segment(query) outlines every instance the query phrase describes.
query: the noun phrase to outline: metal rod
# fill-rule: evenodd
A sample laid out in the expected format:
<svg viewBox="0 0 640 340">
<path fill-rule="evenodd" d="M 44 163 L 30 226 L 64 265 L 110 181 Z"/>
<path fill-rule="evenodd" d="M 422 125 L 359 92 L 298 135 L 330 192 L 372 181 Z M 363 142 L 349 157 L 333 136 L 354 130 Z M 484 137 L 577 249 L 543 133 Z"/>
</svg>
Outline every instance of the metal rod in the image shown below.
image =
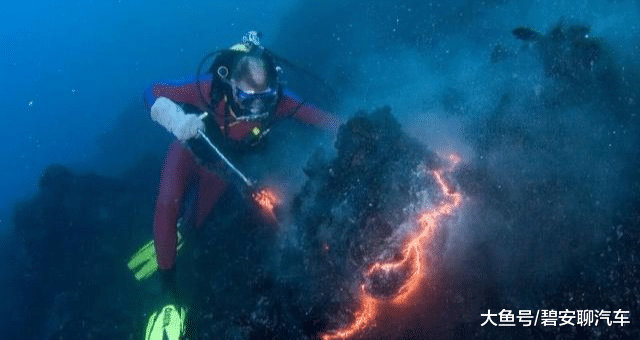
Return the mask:
<svg viewBox="0 0 640 340">
<path fill-rule="evenodd" d="M 203 131 L 199 130 L 198 132 L 200 137 L 202 137 L 217 154 L 227 165 L 227 166 L 237 174 L 248 187 L 252 187 L 252 185 L 251 181 L 240 172 L 224 155 L 211 141 L 204 133 Z"/>
</svg>

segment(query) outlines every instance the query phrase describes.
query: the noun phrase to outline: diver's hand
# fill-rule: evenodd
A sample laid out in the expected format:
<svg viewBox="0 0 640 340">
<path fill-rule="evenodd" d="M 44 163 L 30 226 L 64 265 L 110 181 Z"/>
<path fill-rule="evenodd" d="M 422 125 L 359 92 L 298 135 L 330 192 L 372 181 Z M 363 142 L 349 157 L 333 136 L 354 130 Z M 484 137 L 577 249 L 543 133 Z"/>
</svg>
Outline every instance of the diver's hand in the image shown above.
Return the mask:
<svg viewBox="0 0 640 340">
<path fill-rule="evenodd" d="M 204 131 L 205 127 L 204 124 L 199 116 L 195 114 L 186 114 L 181 107 L 169 99 L 164 97 L 159 97 L 155 102 L 151 108 L 151 118 L 176 136 L 179 140 L 184 141 L 197 136 L 199 131 Z"/>
</svg>

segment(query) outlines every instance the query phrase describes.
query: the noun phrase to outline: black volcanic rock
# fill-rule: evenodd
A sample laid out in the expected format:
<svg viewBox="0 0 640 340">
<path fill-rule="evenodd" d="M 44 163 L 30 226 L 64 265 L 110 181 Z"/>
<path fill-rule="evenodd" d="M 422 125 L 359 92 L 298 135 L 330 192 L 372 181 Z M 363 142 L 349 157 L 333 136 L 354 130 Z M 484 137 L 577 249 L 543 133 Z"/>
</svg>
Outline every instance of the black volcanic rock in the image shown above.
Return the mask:
<svg viewBox="0 0 640 340">
<path fill-rule="evenodd" d="M 178 281 L 189 310 L 189 339 L 314 339 L 353 320 L 364 272 L 373 262 L 397 259 L 403 237 L 412 229 L 416 215 L 441 201 L 444 196 L 430 172 L 449 166 L 434 153 L 404 132 L 387 107 L 368 113 L 359 113 L 340 128 L 334 158 L 319 150 L 312 155 L 305 169 L 308 179 L 293 200 L 288 217 L 277 232 L 256 224 L 239 193 L 228 191 L 202 230 L 185 232 L 187 241 L 178 258 Z M 520 201 L 491 178 L 486 168 L 471 164 L 445 178 L 477 208 L 464 211 L 487 236 L 461 250 L 462 263 L 449 263 L 445 256 L 448 227 L 460 222 L 455 218 L 439 227 L 430 248 L 432 275 L 424 296 L 414 303 L 414 313 L 377 325 L 375 332 L 388 329 L 388 338 L 404 339 L 428 337 L 473 339 L 518 338 L 638 338 L 637 324 L 604 328 L 480 327 L 482 313 L 504 309 L 630 309 L 633 318 L 637 310 L 639 274 L 637 267 L 639 231 L 638 197 L 634 197 L 620 207 L 612 228 L 605 230 L 607 240 L 574 257 L 563 272 L 529 281 L 530 267 L 523 267 L 505 284 L 503 263 L 497 261 L 500 246 L 523 241 L 542 247 L 549 239 L 510 239 L 514 234 L 493 231 L 486 225 L 517 221 L 519 229 L 534 228 L 542 221 L 549 229 L 557 226 L 553 215 L 538 214 L 546 202 L 515 207 L 520 202 L 532 202 L 540 195 L 530 195 Z M 78 173 L 62 165 L 51 165 L 41 177 L 39 194 L 19 205 L 14 214 L 17 235 L 24 245 L 25 268 L 19 279 L 24 308 L 30 312 L 19 338 L 69 339 L 88 338 L 142 338 L 148 313 L 152 310 L 158 286 L 155 277 L 138 284 L 126 267 L 127 258 L 151 237 L 152 212 L 161 161 L 146 157 L 120 179 Z M 375 276 L 370 282 L 373 295 L 385 300 L 398 283 Z M 581 238 L 554 230 L 563 247 L 557 251 L 573 252 Z M 543 197 L 562 197 L 553 184 Z M 377 333 L 363 333 L 363 337 L 377 338 Z M 524 248 L 525 242 L 516 244 L 518 252 Z"/>
<path fill-rule="evenodd" d="M 293 202 L 293 216 L 301 235 L 300 265 L 307 280 L 299 301 L 305 308 L 315 312 L 305 321 L 307 335 L 312 335 L 329 327 L 336 327 L 349 319 L 352 315 L 344 314 L 345 309 L 352 308 L 357 300 L 358 286 L 367 267 L 380 260 L 388 261 L 399 255 L 397 234 L 399 229 L 409 224 L 424 206 L 439 199 L 442 194 L 428 172 L 442 167 L 443 162 L 433 152 L 404 133 L 387 106 L 367 114 L 361 112 L 341 127 L 336 141 L 337 157 L 328 161 L 317 153 L 305 169 L 310 178 Z"/>
<path fill-rule="evenodd" d="M 28 312 L 28 326 L 21 330 L 23 338 L 42 338 L 71 339 L 82 333 L 82 337 L 120 335 L 130 329 L 135 320 L 129 318 L 131 306 L 123 302 L 124 296 L 128 295 L 126 287 L 131 278 L 125 269 L 126 257 L 150 235 L 151 215 L 155 186 L 140 181 L 133 183 L 127 180 L 103 177 L 91 173 L 79 174 L 62 165 L 55 164 L 48 167 L 41 176 L 39 193 L 34 197 L 17 205 L 13 215 L 16 235 L 23 242 L 25 257 L 24 271 L 17 280 L 24 292 L 24 306 Z M 146 170 L 143 161 L 131 171 L 139 175 Z M 156 169 L 160 161 L 147 159 Z M 153 182 L 157 175 L 144 177 Z M 110 311 L 102 316 L 101 311 Z"/>
<path fill-rule="evenodd" d="M 624 120 L 628 119 L 633 105 L 633 97 L 637 95 L 632 92 L 624 81 L 624 75 L 621 69 L 612 56 L 611 49 L 603 39 L 593 36 L 589 26 L 578 24 L 566 25 L 561 21 L 546 34 L 542 34 L 532 29 L 524 27 L 519 27 L 513 30 L 512 34 L 518 39 L 525 41 L 525 47 L 533 46 L 541 60 L 545 73 L 557 82 L 555 86 L 548 88 L 546 94 L 547 99 L 555 101 L 558 106 L 603 102 L 603 109 L 614 113 L 617 118 Z"/>
</svg>

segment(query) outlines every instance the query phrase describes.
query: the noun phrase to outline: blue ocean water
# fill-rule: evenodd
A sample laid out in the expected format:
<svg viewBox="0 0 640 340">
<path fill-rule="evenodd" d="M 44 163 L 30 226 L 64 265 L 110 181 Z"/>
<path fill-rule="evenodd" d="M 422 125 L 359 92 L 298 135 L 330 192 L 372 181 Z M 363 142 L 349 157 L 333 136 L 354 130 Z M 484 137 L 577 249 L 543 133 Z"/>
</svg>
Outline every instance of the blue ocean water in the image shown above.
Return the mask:
<svg viewBox="0 0 640 340">
<path fill-rule="evenodd" d="M 5 146 L 0 155 L 4 165 L 0 170 L 3 180 L 0 185 L 0 225 L 6 225 L 11 206 L 17 199 L 29 197 L 36 191 L 39 174 L 50 163 L 88 163 L 95 155 L 95 140 L 98 135 L 112 129 L 117 116 L 131 100 L 139 100 L 141 91 L 153 80 L 179 77 L 192 73 L 200 58 L 209 51 L 229 45 L 249 29 L 262 30 L 267 44 L 278 45 L 300 59 L 324 58 L 317 50 L 301 48 L 310 41 L 290 41 L 288 27 L 297 37 L 296 20 L 327 20 L 327 11 L 335 10 L 336 17 L 347 16 L 351 27 L 344 34 L 360 35 L 362 39 L 349 38 L 352 45 L 338 47 L 357 50 L 360 57 L 378 32 L 366 18 L 366 5 L 336 2 L 308 10 L 300 17 L 291 12 L 299 9 L 293 1 L 281 1 L 268 5 L 253 1 L 236 1 L 232 3 L 192 2 L 185 6 L 163 1 L 152 5 L 137 1 L 67 1 L 59 3 L 36 1 L 27 4 L 18 2 L 6 4 L 1 25 L 2 78 L 5 82 L 0 97 L 5 106 L 2 141 Z M 560 18 L 590 23 L 595 33 L 613 40 L 616 49 L 630 58 L 637 55 L 633 38 L 640 29 L 634 20 L 638 13 L 637 1 L 600 1 L 585 3 L 577 1 L 521 2 L 508 1 L 498 5 L 484 4 L 476 7 L 488 7 L 486 15 L 476 23 L 478 30 L 471 32 L 465 37 L 457 33 L 438 43 L 445 54 L 450 45 L 490 44 L 508 34 L 508 29 L 517 25 L 530 25 L 544 31 Z M 411 22 L 411 2 L 396 5 L 396 10 L 388 15 L 396 18 L 396 27 L 388 27 L 395 35 L 416 34 L 404 22 Z M 424 20 L 441 23 L 450 14 L 450 10 L 464 3 L 465 2 L 433 3 Z M 340 40 L 339 26 L 333 35 L 320 35 L 315 32 L 303 32 L 315 46 L 337 47 L 335 43 Z M 465 59 L 465 55 L 454 55 L 450 68 L 462 69 L 476 58 Z M 358 62 L 362 66 L 370 63 L 374 70 L 380 65 L 373 58 L 386 59 L 376 52 Z M 367 103 L 384 101 L 388 98 L 366 99 Z M 353 96 L 353 101 L 360 105 L 364 97 Z M 333 29 L 328 19 L 327 32 Z M 390 50 L 399 48 L 390 44 Z M 283 22 L 284 14 L 290 16 Z M 375 3 L 370 6 L 375 11 Z"/>
<path fill-rule="evenodd" d="M 27 198 L 35 193 L 39 176 L 47 164 L 58 163 L 81 165 L 91 163 L 96 156 L 96 138 L 113 128 L 120 113 L 133 101 L 141 101 L 143 89 L 155 80 L 178 78 L 194 74 L 199 60 L 207 53 L 234 43 L 250 28 L 265 32 L 265 42 L 275 37 L 281 14 L 287 7 L 287 1 L 267 6 L 254 1 L 212 2 L 192 2 L 183 5 L 167 1 L 149 3 L 138 1 L 65 1 L 57 3 L 48 1 L 15 2 L 5 5 L 0 23 L 3 89 L 0 93 L 0 100 L 5 104 L 5 118 L 2 125 L 0 160 L 4 166 L 0 168 L 0 230 L 8 223 L 12 205 L 19 199 Z"/>
</svg>

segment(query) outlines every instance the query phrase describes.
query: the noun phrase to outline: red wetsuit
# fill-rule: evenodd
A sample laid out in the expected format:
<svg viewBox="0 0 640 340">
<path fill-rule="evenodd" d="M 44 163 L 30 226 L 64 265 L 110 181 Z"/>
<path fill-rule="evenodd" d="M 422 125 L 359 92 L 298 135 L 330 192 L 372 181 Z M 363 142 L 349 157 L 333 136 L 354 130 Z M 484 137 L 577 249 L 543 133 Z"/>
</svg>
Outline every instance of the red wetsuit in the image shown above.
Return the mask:
<svg viewBox="0 0 640 340">
<path fill-rule="evenodd" d="M 209 212 L 228 187 L 221 176 L 209 170 L 198 161 L 193 153 L 178 140 L 174 140 L 170 145 L 163 166 L 154 217 L 154 239 L 159 269 L 170 270 L 175 265 L 177 234 L 177 223 L 186 190 L 191 182 L 197 186 L 195 226 L 199 226 L 203 224 Z M 285 90 L 277 106 L 274 119 L 271 123 L 288 118 L 292 118 L 331 131 L 337 131 L 340 121 L 336 116 L 301 101 L 292 94 Z M 149 109 L 158 97 L 166 97 L 177 103 L 188 104 L 196 107 L 202 111 L 211 111 L 201 99 L 195 79 L 185 79 L 185 80 L 155 83 L 145 91 L 145 104 Z M 261 121 L 232 121 L 227 126 L 226 137 L 233 141 L 241 141 L 249 136 L 254 128 L 263 128 Z M 223 99 L 220 103 L 214 103 L 215 110 L 213 118 L 222 132 L 224 128 L 224 116 L 228 106 Z M 203 97 L 208 103 L 210 96 L 211 76 L 200 78 L 200 86 Z"/>
</svg>

